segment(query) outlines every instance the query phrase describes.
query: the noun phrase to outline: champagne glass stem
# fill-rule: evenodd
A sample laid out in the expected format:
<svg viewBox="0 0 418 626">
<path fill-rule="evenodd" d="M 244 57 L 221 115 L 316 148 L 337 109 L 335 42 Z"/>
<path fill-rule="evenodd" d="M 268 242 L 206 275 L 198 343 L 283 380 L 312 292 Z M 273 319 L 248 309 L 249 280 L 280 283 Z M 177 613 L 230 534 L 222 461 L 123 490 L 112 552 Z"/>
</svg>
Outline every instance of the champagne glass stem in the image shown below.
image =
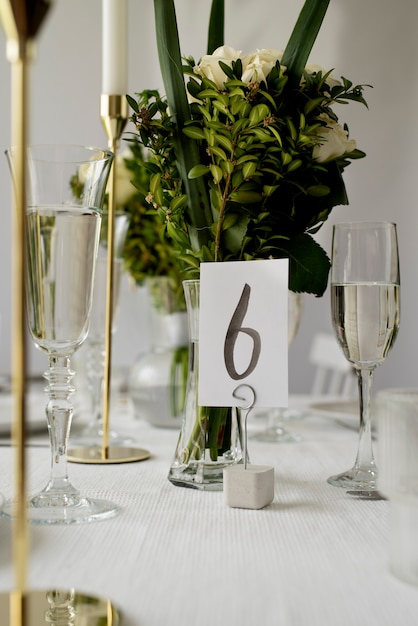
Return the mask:
<svg viewBox="0 0 418 626">
<path fill-rule="evenodd" d="M 376 469 L 372 445 L 371 424 L 371 419 L 370 408 L 374 369 L 357 369 L 359 394 L 360 414 L 359 445 L 355 464 L 355 468 L 371 473 L 376 477 Z"/>
<path fill-rule="evenodd" d="M 102 346 L 102 342 L 88 342 L 87 374 L 88 385 L 91 395 L 91 405 L 92 419 L 90 425 L 90 430 L 98 435 L 102 432 L 102 426 L 103 416 L 102 412 L 103 406 L 103 396 L 104 374 L 105 361 L 104 340 Z"/>
<path fill-rule="evenodd" d="M 47 391 L 49 396 L 49 401 L 46 408 L 46 412 L 51 448 L 51 469 L 50 480 L 45 490 L 49 495 L 53 494 L 60 498 L 66 498 L 77 494 L 77 491 L 68 480 L 67 447 L 73 412 L 73 408 L 70 399 L 75 390 L 71 383 L 74 373 L 70 367 L 70 358 L 52 355 L 49 358 L 49 369 L 43 374 L 49 384 Z"/>
<path fill-rule="evenodd" d="M 105 378 L 105 358 L 104 337 L 100 337 L 87 340 L 86 368 L 87 380 L 87 384 L 89 395 L 89 420 L 87 424 L 78 435 L 72 435 L 70 440 L 71 446 L 91 447 L 102 446 L 104 424 L 103 423 L 103 412 L 104 398 L 103 398 Z M 130 445 L 134 443 L 134 439 L 128 436 L 120 435 L 112 430 L 108 430 L 108 436 L 109 440 L 112 445 Z"/>
<path fill-rule="evenodd" d="M 371 428 L 370 407 L 372 385 L 373 379 L 373 368 L 357 369 L 359 392 L 360 418 L 359 441 L 356 461 L 351 469 L 338 475 L 328 478 L 328 483 L 337 486 L 345 487 L 349 490 L 367 496 L 376 489 L 377 470 L 374 458 L 372 446 Z"/>
</svg>

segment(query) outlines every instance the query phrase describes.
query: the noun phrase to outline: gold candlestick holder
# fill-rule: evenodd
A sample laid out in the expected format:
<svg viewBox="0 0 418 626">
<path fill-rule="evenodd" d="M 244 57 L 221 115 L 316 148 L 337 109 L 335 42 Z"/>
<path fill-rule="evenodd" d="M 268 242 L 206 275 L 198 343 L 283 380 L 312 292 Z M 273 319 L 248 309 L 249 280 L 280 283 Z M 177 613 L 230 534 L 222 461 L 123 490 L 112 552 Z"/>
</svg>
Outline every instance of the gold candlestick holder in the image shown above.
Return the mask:
<svg viewBox="0 0 418 626">
<path fill-rule="evenodd" d="M 114 240 L 116 205 L 117 163 L 116 157 L 112 165 L 112 169 L 109 181 L 108 206 L 107 255 L 106 317 L 105 330 L 105 352 L 104 375 L 102 441 L 102 446 L 88 446 L 71 449 L 68 454 L 68 460 L 72 462 L 95 464 L 112 464 L 142 461 L 150 457 L 149 451 L 141 448 L 109 444 L 110 400 L 112 352 L 112 344 L 114 268 Z M 120 145 L 120 140 L 128 118 L 128 105 L 125 97 L 121 95 L 101 94 L 101 117 L 108 139 L 108 148 L 116 155 Z"/>
<path fill-rule="evenodd" d="M 9 593 L 0 593 L 0 624 L 7 626 L 38 626 L 45 623 L 57 623 L 63 609 L 68 613 L 68 623 L 96 626 L 99 622 L 105 626 L 119 626 L 119 615 L 109 601 L 80 594 L 73 589 L 65 590 L 29 590 L 27 586 L 28 530 L 26 504 L 26 488 L 27 484 L 25 447 L 26 433 L 26 391 L 27 367 L 25 289 L 26 285 L 25 263 L 26 259 L 26 179 L 25 156 L 28 133 L 28 68 L 35 55 L 35 38 L 51 4 L 49 0 L 0 0 L 0 21 L 4 28 L 7 40 L 7 57 L 12 67 L 12 143 L 16 148 L 14 199 L 12 245 L 13 324 L 12 329 L 12 373 L 13 409 L 12 438 L 15 451 L 15 485 L 16 494 L 15 515 L 13 519 L 13 562 L 15 570 L 14 589 Z M 76 622 L 72 617 L 77 613 Z"/>
</svg>

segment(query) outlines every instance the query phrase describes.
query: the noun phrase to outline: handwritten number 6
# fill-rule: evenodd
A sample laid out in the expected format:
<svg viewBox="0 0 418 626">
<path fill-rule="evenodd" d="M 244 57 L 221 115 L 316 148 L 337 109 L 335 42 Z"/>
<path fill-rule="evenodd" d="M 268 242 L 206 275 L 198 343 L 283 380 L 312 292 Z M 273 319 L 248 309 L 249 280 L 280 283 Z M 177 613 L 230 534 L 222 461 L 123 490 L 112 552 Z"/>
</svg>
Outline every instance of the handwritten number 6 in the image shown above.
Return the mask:
<svg viewBox="0 0 418 626">
<path fill-rule="evenodd" d="M 240 299 L 230 322 L 226 335 L 224 345 L 224 360 L 227 371 L 230 377 L 235 380 L 240 380 L 246 377 L 253 372 L 257 365 L 261 350 L 261 340 L 260 335 L 256 330 L 241 326 L 247 312 L 251 291 L 251 287 L 246 283 L 244 286 Z M 241 374 L 237 372 L 234 360 L 234 351 L 236 341 L 240 332 L 245 334 L 251 337 L 253 341 L 253 348 L 250 362 L 246 370 Z"/>
</svg>

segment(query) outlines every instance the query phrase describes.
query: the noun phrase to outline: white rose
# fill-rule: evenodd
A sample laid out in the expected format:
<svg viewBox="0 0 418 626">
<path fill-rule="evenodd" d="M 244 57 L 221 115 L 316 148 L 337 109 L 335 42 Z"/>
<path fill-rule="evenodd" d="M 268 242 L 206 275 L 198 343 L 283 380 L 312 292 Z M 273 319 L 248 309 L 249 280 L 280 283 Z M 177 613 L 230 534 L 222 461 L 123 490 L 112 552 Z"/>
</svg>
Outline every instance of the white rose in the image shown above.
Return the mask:
<svg viewBox="0 0 418 626">
<path fill-rule="evenodd" d="M 243 64 L 243 68 L 242 81 L 246 83 L 255 82 L 265 82 L 268 75 L 275 65 L 277 60 L 281 60 L 283 51 L 271 49 L 261 49 L 245 57 L 245 69 Z"/>
<path fill-rule="evenodd" d="M 212 55 L 207 55 L 203 56 L 198 65 L 194 67 L 194 72 L 207 78 L 215 83 L 218 89 L 222 89 L 225 81 L 227 78 L 225 74 L 219 65 L 220 60 L 230 67 L 232 67 L 232 61 L 235 61 L 239 58 L 241 58 L 241 52 L 229 46 L 223 46 L 216 49 Z"/>
<path fill-rule="evenodd" d="M 327 124 L 317 129 L 315 134 L 318 138 L 318 143 L 313 150 L 313 158 L 319 162 L 324 162 L 332 160 L 352 151 L 356 148 L 356 144 L 355 140 L 349 140 L 347 132 L 341 125 L 330 118 L 327 114 L 323 113 L 318 118 Z"/>
</svg>

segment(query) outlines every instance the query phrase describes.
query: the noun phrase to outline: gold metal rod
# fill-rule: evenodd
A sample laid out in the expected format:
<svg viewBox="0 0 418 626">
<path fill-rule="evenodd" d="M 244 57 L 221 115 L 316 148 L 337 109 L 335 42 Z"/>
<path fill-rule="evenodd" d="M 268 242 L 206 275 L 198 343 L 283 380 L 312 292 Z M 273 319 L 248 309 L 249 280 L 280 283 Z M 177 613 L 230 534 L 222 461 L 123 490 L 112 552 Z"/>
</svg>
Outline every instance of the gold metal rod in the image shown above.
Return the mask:
<svg viewBox="0 0 418 626">
<path fill-rule="evenodd" d="M 7 41 L 6 53 L 11 65 L 11 138 L 14 151 L 12 179 L 14 184 L 12 219 L 12 321 L 12 353 L 11 357 L 13 404 L 12 436 L 15 449 L 15 511 L 12 529 L 12 547 L 15 569 L 15 589 L 9 596 L 10 626 L 27 626 L 27 576 L 28 536 L 26 498 L 27 474 L 25 455 L 26 423 L 26 392 L 27 368 L 25 286 L 26 280 L 26 169 L 25 165 L 28 130 L 28 62 L 35 57 L 35 36 L 49 8 L 49 0 L 31 0 L 29 6 L 29 0 L 0 0 L 0 21 L 5 30 Z"/>
<path fill-rule="evenodd" d="M 108 459 L 109 437 L 111 378 L 112 350 L 113 301 L 114 281 L 114 240 L 115 210 L 116 200 L 115 196 L 116 186 L 116 163 L 114 159 L 112 166 L 111 176 L 109 180 L 108 209 L 107 248 L 107 266 L 106 299 L 105 334 L 105 351 L 104 374 L 103 407 L 103 424 L 102 459 Z M 109 143 L 109 149 L 116 155 L 119 143 L 116 139 Z"/>
<path fill-rule="evenodd" d="M 26 205 L 26 182 L 25 153 L 27 141 L 27 61 L 25 48 L 22 44 L 20 55 L 12 62 L 12 140 L 16 150 L 15 169 L 15 207 L 12 215 L 13 233 L 13 262 L 12 266 L 13 276 L 13 313 L 12 318 L 14 322 L 12 331 L 12 383 L 14 402 L 13 441 L 15 446 L 16 506 L 16 518 L 14 524 L 13 548 L 15 565 L 15 586 L 20 595 L 26 593 L 28 541 L 26 501 L 26 468 L 25 455 L 26 413 L 25 392 L 27 363 L 26 352 L 25 289 Z"/>
<path fill-rule="evenodd" d="M 107 134 L 109 148 L 115 156 L 109 181 L 107 245 L 108 245 L 107 268 L 105 343 L 105 354 L 103 396 L 103 422 L 102 427 L 103 433 L 101 455 L 103 461 L 109 457 L 109 433 L 110 411 L 111 377 L 112 353 L 112 341 L 114 274 L 114 235 L 116 203 L 117 168 L 116 157 L 122 133 L 127 120 L 127 105 L 126 98 L 121 95 L 115 95 L 101 94 L 101 118 Z"/>
</svg>

